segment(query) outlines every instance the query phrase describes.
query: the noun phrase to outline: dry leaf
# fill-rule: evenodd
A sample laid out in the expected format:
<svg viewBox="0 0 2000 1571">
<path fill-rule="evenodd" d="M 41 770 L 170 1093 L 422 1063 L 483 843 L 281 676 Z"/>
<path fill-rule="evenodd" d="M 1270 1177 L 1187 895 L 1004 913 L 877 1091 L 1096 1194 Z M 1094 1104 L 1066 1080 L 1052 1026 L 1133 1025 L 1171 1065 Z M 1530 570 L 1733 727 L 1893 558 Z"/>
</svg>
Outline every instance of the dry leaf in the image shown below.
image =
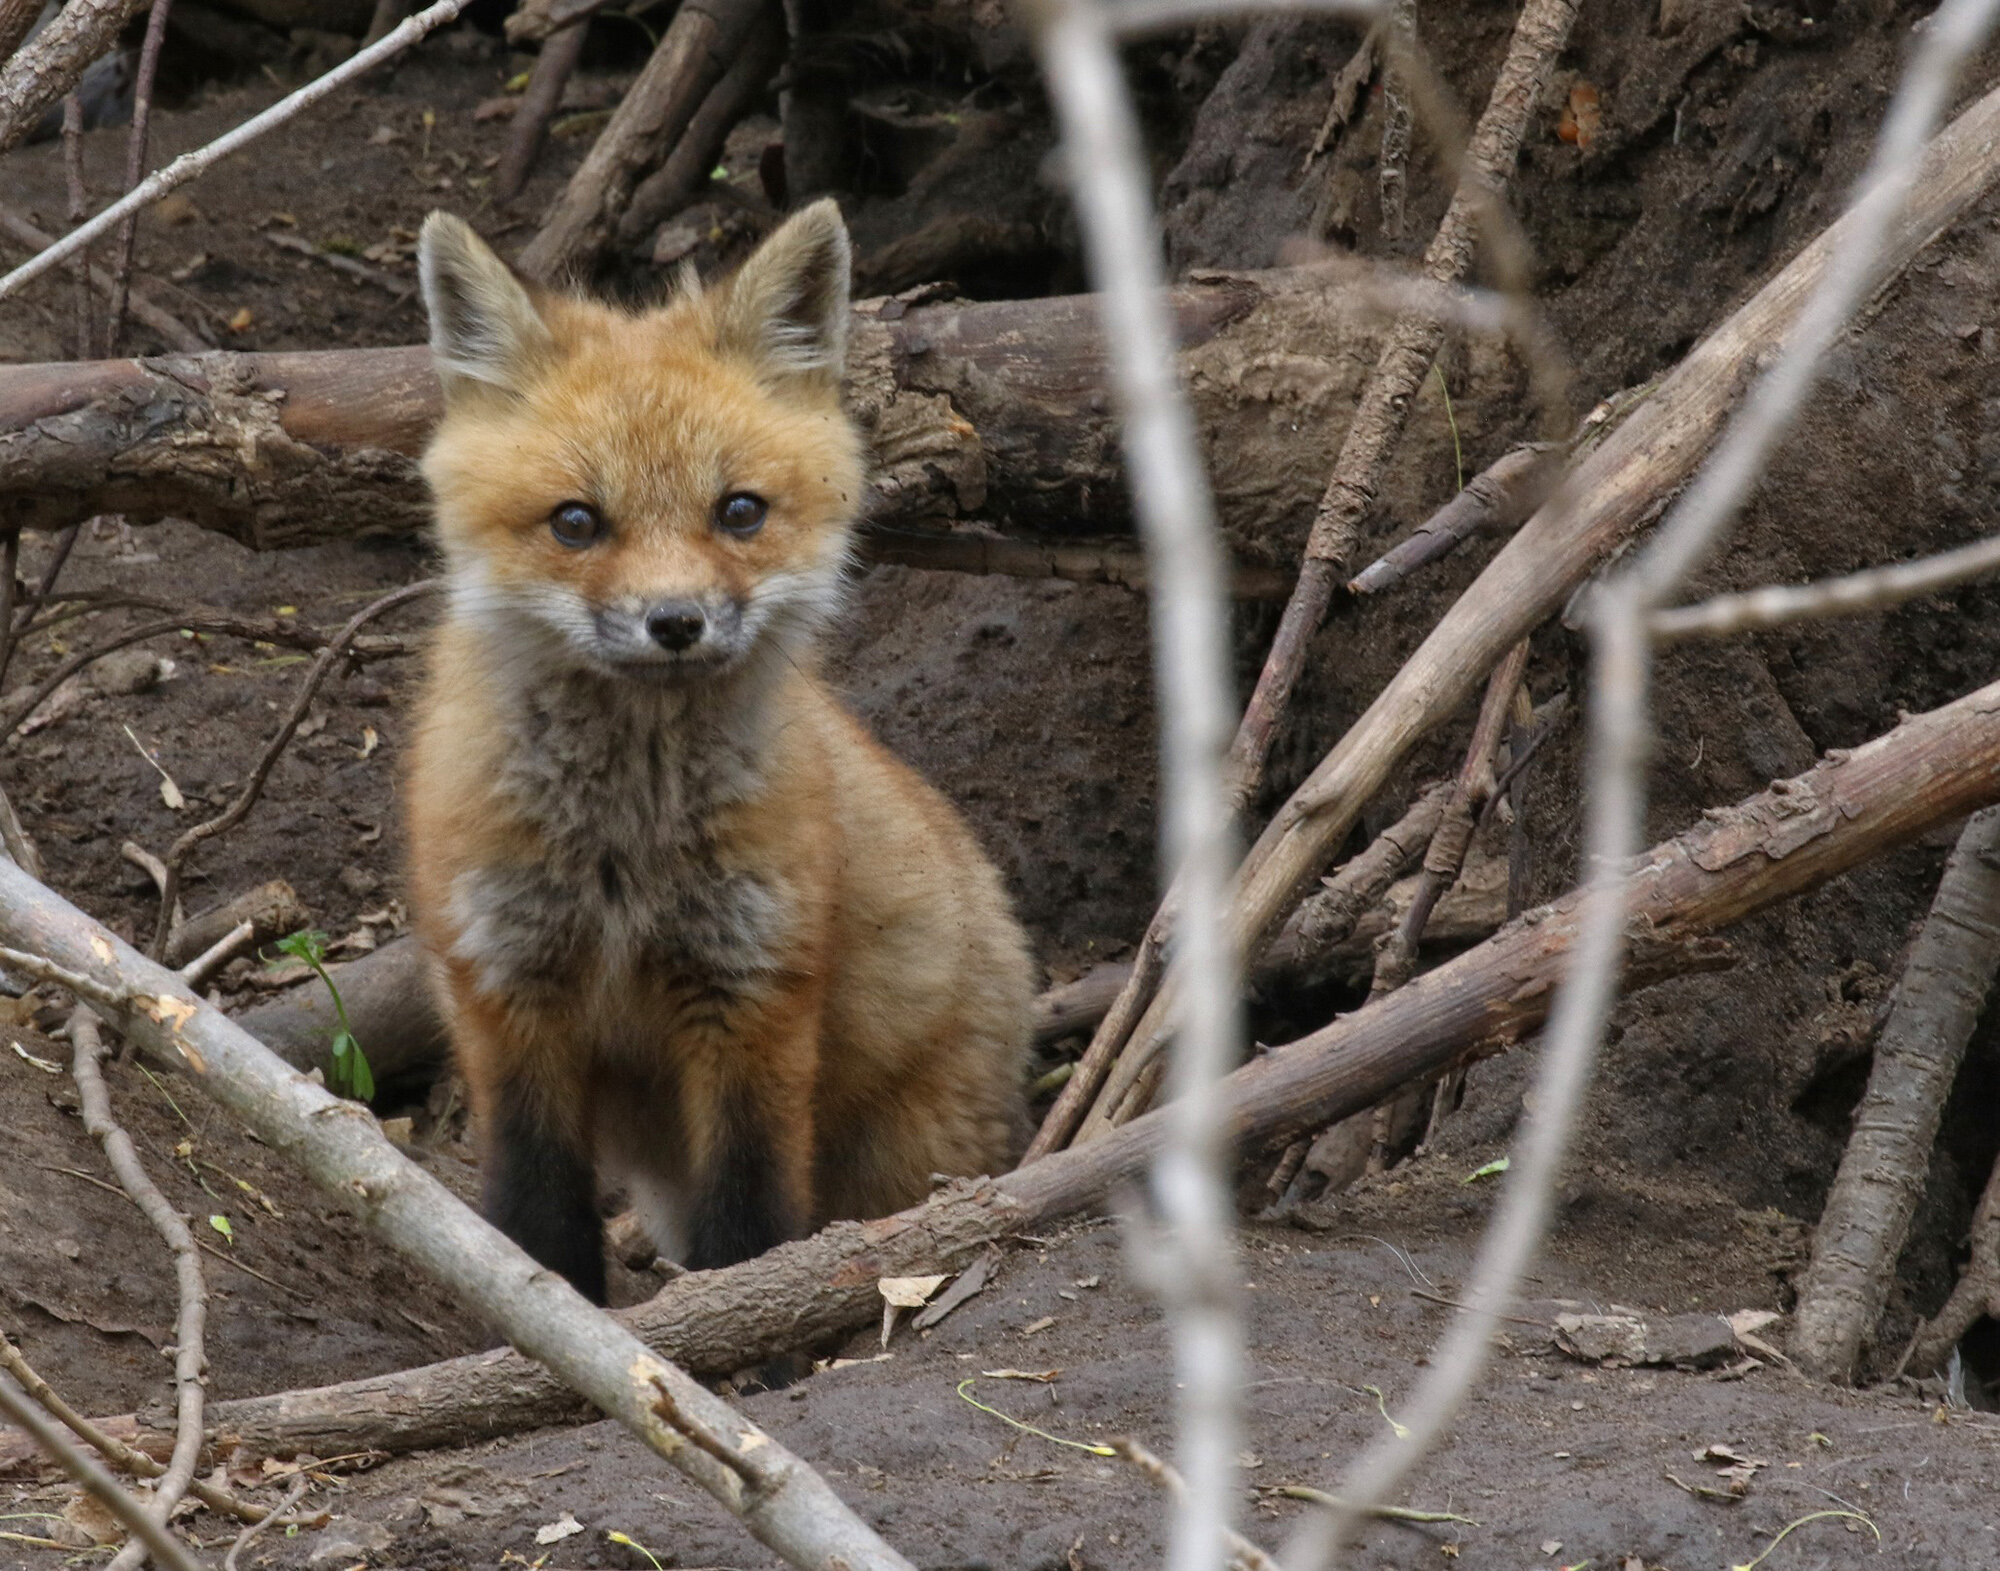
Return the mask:
<svg viewBox="0 0 2000 1571">
<path fill-rule="evenodd" d="M 255 322 L 255 313 L 248 305 L 240 308 L 229 317 L 226 325 L 231 332 L 241 333 L 249 329 Z"/>
<path fill-rule="evenodd" d="M 915 1277 L 885 1277 L 878 1280 L 878 1289 L 887 1304 L 901 1308 L 921 1308 L 947 1279 L 945 1274 Z"/>
<path fill-rule="evenodd" d="M 1021 1370 L 1012 1368 L 982 1371 L 982 1377 L 1031 1381 L 1046 1384 L 1053 1383 L 1063 1372 L 1059 1369 L 1052 1369 L 1038 1372 Z"/>
<path fill-rule="evenodd" d="M 586 1531 L 583 1525 L 570 1513 L 565 1511 L 556 1521 L 538 1528 L 535 1534 L 535 1544 L 544 1546 L 554 1544 Z"/>
<path fill-rule="evenodd" d="M 373 726 L 364 726 L 362 732 L 362 744 L 359 751 L 359 757 L 365 759 L 372 755 L 379 744 L 379 734 Z"/>
<path fill-rule="evenodd" d="M 1056 1324 L 1056 1317 L 1051 1315 L 1043 1317 L 1021 1328 L 1021 1335 L 1026 1336 L 1032 1336 L 1048 1329 Z"/>
<path fill-rule="evenodd" d="M 62 1073 L 61 1065 L 38 1057 L 30 1053 L 17 1041 L 12 1041 L 11 1045 L 14 1053 L 29 1065 L 51 1075 L 58 1075 Z"/>
</svg>

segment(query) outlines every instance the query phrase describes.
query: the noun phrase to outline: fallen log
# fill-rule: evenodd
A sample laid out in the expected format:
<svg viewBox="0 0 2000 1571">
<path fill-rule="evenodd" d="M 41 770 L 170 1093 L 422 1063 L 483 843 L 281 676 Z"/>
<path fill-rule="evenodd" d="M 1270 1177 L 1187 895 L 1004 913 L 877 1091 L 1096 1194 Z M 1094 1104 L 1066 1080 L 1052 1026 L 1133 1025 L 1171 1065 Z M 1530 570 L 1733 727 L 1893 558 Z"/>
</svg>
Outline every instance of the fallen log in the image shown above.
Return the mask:
<svg viewBox="0 0 2000 1571">
<path fill-rule="evenodd" d="M 2000 798 L 2000 683 L 1993 684 L 1720 811 L 1637 860 L 1630 890 L 1628 990 L 1730 961 L 1715 932 L 1846 871 L 1889 849 Z M 880 1316 L 879 1277 L 959 1270 L 993 1242 L 1096 1206 L 1151 1163 L 1167 1128 L 1163 1109 L 997 1179 L 958 1183 L 926 1204 L 875 1222 L 844 1223 L 725 1271 L 688 1273 L 618 1318 L 650 1346 L 696 1374 L 719 1375 L 856 1328 Z M 1215 1088 L 1234 1140 L 1244 1149 L 1278 1145 L 1371 1106 L 1411 1080 L 1511 1046 L 1540 1029 L 1578 937 L 1583 898 L 1576 893 L 1523 915 L 1488 941 L 1362 1009 L 1238 1069 Z M 257 1455 L 458 1445 L 578 1417 L 587 1410 L 570 1391 L 519 1353 L 492 1351 L 371 1379 L 211 1405 L 211 1433 Z M 24 876 L 0 867 L 0 938 L 13 945 L 57 938 L 21 906 Z M 164 1440 L 129 1416 L 106 1427 L 144 1448 Z M 96 973 L 82 939 L 61 941 L 53 959 Z M 0 1469 L 24 1461 L 24 1447 L 0 1437 Z"/>
<path fill-rule="evenodd" d="M 429 509 L 415 461 L 441 408 L 426 348 L 416 347 L 306 353 L 212 354 L 70 364 L 0 366 L 0 528 L 58 529 L 98 513 L 119 512 L 139 523 L 180 516 L 261 549 L 418 531 Z M 876 471 L 873 522 L 900 528 L 976 517 L 1012 536 L 1130 536 L 1129 509 L 1092 296 L 914 306 L 893 297 L 856 305 L 848 385 L 851 405 L 870 437 Z M 1311 268 L 1208 276 L 1172 291 L 1181 360 L 1234 551 L 1247 566 L 1283 565 L 1288 583 L 1327 461 L 1372 357 L 1380 321 L 1354 291 L 1328 289 Z M 1514 378 L 1502 350 L 1475 345 L 1454 400 L 1461 424 L 1503 432 L 1512 413 Z M 1413 409 L 1411 472 L 1447 485 L 1455 462 L 1442 400 L 1426 391 Z"/>
</svg>

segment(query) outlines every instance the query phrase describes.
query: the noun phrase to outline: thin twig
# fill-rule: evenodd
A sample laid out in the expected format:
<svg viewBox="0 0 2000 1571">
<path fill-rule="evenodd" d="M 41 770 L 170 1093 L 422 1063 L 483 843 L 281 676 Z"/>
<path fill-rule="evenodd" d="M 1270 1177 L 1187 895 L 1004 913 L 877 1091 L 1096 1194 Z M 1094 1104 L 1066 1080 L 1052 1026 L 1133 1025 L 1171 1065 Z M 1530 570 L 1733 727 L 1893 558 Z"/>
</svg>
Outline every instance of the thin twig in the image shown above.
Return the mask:
<svg viewBox="0 0 2000 1571">
<path fill-rule="evenodd" d="M 1186 988 L 1174 1054 L 1169 1136 L 1154 1166 L 1152 1190 L 1161 1225 L 1145 1233 L 1173 1329 L 1179 1396 L 1178 1445 L 1188 1480 L 1169 1539 L 1169 1571 L 1207 1571 L 1224 1557 L 1235 1487 L 1242 1332 L 1238 1316 L 1226 1134 L 1210 1089 L 1241 1056 L 1236 964 L 1224 923 L 1234 835 L 1222 765 L 1231 721 L 1223 555 L 1193 417 L 1176 379 L 1156 222 L 1150 209 L 1147 167 L 1111 30 L 1091 0 L 1041 0 L 1026 8 L 1056 114 L 1088 262 L 1099 290 L 1138 523 L 1148 556 L 1156 680 L 1162 697 L 1163 857 L 1181 894 L 1175 940 Z"/>
<path fill-rule="evenodd" d="M 0 721 L 0 743 L 13 735 L 68 678 L 123 647 L 151 638 L 184 632 L 215 633 L 306 650 L 324 650 L 331 637 L 287 623 L 244 617 L 206 607 L 180 608 L 169 619 L 140 624 L 124 629 L 101 644 L 68 657 L 45 677 L 11 715 Z M 347 650 L 348 657 L 358 662 L 401 657 L 412 652 L 412 646 L 402 639 L 354 639 Z M 86 609 L 104 609 L 119 605 L 147 607 L 157 603 L 172 609 L 172 602 L 157 602 L 138 596 L 88 591 L 53 597 L 49 604 L 91 600 Z M 423 583 L 435 588 L 435 580 Z"/>
<path fill-rule="evenodd" d="M 200 353 L 214 347 L 208 338 L 187 325 L 163 307 L 144 290 L 134 289 L 129 294 L 129 312 L 175 349 L 189 353 Z M 36 253 L 56 243 L 55 239 L 4 206 L 0 206 L 0 228 Z M 102 269 L 92 267 L 90 274 L 93 287 L 109 299 L 116 288 L 112 276 Z"/>
<path fill-rule="evenodd" d="M 1800 586 L 1768 586 L 1745 592 L 1719 595 L 1698 604 L 1655 611 L 1649 618 L 1649 633 L 1662 644 L 1694 637 L 1722 637 L 1739 632 L 1888 608 L 2000 569 L 2000 534 L 1916 561 L 1888 565 Z"/>
<path fill-rule="evenodd" d="M 82 159 L 83 109 L 80 95 L 73 90 L 63 100 L 61 130 L 63 164 L 68 205 L 67 217 L 73 228 L 85 220 L 88 211 Z M 93 318 L 89 260 L 87 252 L 80 251 L 72 263 L 74 324 L 77 360 L 88 360 L 94 357 Z"/>
<path fill-rule="evenodd" d="M 401 298 L 412 296 L 416 290 L 416 283 L 401 279 L 386 271 L 337 253 L 324 250 L 304 237 L 280 231 L 265 231 L 264 239 L 273 246 L 305 256 L 347 276 Z"/>
<path fill-rule="evenodd" d="M 240 1555 L 274 1520 L 291 1511 L 305 1495 L 311 1484 L 310 1478 L 302 1476 L 296 1480 L 274 1512 L 248 1522 L 238 1535 L 225 1556 L 222 1571 L 237 1571 Z"/>
<path fill-rule="evenodd" d="M 150 956 L 157 961 L 164 956 L 171 933 L 172 917 L 187 856 L 199 845 L 233 827 L 250 811 L 260 796 L 271 771 L 289 743 L 329 673 L 356 634 L 373 619 L 438 589 L 438 580 L 423 580 L 383 595 L 358 612 L 325 644 L 295 695 L 292 707 L 271 739 L 242 789 L 223 812 L 187 830 L 175 841 L 164 860 L 167 875 L 161 890 Z"/>
<path fill-rule="evenodd" d="M 247 920 L 240 923 L 207 949 L 180 968 L 180 975 L 189 987 L 199 989 L 255 938 L 256 924 Z"/>
<path fill-rule="evenodd" d="M 175 159 L 62 240 L 0 279 L 0 298 L 4 298 L 162 196 L 199 175 L 220 160 L 300 114 L 351 81 L 458 16 L 471 0 L 438 0 L 402 24 L 391 33 L 215 141 Z"/>
<path fill-rule="evenodd" d="M 153 93 L 172 0 L 152 0 L 136 75 L 133 111 L 128 137 L 124 189 L 130 192 L 143 176 L 146 161 Z M 136 211 L 125 220 L 115 247 L 116 264 L 104 338 L 105 355 L 115 355 L 124 324 L 134 259 L 138 218 Z"/>
<path fill-rule="evenodd" d="M 1311 1569 L 1345 1553 L 1363 1508 L 1390 1495 L 1434 1446 L 1485 1366 L 1497 1317 L 1545 1235 L 1557 1182 L 1618 981 L 1625 945 L 1628 867 L 1642 844 L 1650 663 L 1649 616 L 1669 598 L 1733 515 L 1813 384 L 1820 361 L 1876 278 L 1933 126 L 1948 104 L 1960 67 L 1983 39 L 1998 0 L 1945 0 L 1922 35 L 1853 204 L 1849 243 L 1835 250 L 1788 332 L 1777 363 L 1758 382 L 1717 448 L 1636 564 L 1602 588 L 1590 607 L 1594 677 L 1590 715 L 1587 912 L 1573 966 L 1554 1005 L 1537 1078 L 1535 1108 L 1517 1145 L 1495 1218 L 1484 1237 L 1465 1297 L 1472 1307 L 1452 1325 L 1406 1406 L 1407 1435 L 1375 1443 L 1351 1466 L 1343 1493 L 1350 1507 L 1317 1517 L 1299 1531 L 1288 1564 Z"/>
<path fill-rule="evenodd" d="M 33 1368 L 15 1345 L 0 1330 L 0 1369 L 9 1374 L 52 1416 L 98 1452 L 113 1466 L 145 1478 L 156 1478 L 166 1471 L 166 1464 L 110 1435 L 69 1405 Z M 324 1523 L 325 1513 L 310 1513 L 287 1521 L 282 1518 L 289 1505 L 274 1510 L 248 1501 L 228 1491 L 198 1478 L 190 1483 L 189 1492 L 212 1510 L 248 1523 L 264 1522 L 278 1514 L 281 1525 L 318 1526 Z M 90 1181 L 122 1197 L 123 1191 L 72 1169 L 52 1169 Z"/>
<path fill-rule="evenodd" d="M 177 1279 L 178 1309 L 175 1325 L 176 1438 L 171 1458 L 144 1509 L 164 1529 L 192 1482 L 205 1440 L 202 1418 L 204 1405 L 206 1292 L 198 1249 L 183 1217 L 167 1200 L 146 1172 L 128 1134 L 115 1119 L 101 1069 L 102 1045 L 95 1014 L 81 1005 L 71 1015 L 72 1071 L 79 1090 L 85 1129 L 98 1141 L 122 1187 L 157 1231 L 173 1255 Z M 149 1545 L 139 1540 L 125 1546 L 111 1562 L 110 1571 L 132 1571 L 144 1557 Z"/>
<path fill-rule="evenodd" d="M 1165 1490 L 1177 1503 L 1185 1498 L 1186 1486 L 1178 1471 L 1135 1439 L 1123 1437 L 1110 1441 L 1111 1449 L 1138 1468 L 1147 1478 Z M 1228 1564 L 1238 1571 L 1281 1571 L 1277 1562 L 1259 1546 L 1236 1531 L 1229 1530 L 1226 1541 L 1229 1551 Z"/>
<path fill-rule="evenodd" d="M 143 1547 L 158 1556 L 165 1571 L 208 1571 L 175 1538 L 152 1519 L 133 1496 L 123 1489 L 109 1473 L 71 1444 L 9 1377 L 0 1373 L 0 1413 L 23 1430 L 87 1492 L 125 1525 Z"/>
</svg>

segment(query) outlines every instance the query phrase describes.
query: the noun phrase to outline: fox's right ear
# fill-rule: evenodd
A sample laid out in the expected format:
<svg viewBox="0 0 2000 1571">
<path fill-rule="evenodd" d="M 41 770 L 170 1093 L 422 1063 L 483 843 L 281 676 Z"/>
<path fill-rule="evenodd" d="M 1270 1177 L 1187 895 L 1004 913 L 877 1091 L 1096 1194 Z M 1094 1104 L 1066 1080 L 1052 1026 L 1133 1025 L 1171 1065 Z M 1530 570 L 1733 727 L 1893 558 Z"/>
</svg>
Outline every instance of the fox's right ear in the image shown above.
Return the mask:
<svg viewBox="0 0 2000 1571">
<path fill-rule="evenodd" d="M 422 226 L 418 249 L 420 282 L 430 322 L 430 342 L 436 369 L 449 394 L 455 379 L 465 379 L 516 392 L 530 366 L 549 352 L 553 340 L 523 280 L 461 219 L 441 211 L 432 212 Z"/>
</svg>

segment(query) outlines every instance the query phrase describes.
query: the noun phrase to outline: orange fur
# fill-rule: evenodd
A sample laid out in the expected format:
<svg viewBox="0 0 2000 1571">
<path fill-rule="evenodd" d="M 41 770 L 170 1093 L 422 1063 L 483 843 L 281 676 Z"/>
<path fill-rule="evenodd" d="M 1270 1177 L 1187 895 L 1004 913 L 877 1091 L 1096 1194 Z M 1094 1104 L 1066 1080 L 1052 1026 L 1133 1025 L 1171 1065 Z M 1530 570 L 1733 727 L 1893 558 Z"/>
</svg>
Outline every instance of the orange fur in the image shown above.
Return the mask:
<svg viewBox="0 0 2000 1571">
<path fill-rule="evenodd" d="M 433 652 L 408 781 L 413 897 L 475 1113 L 488 1130 L 517 1117 L 624 1173 L 665 1250 L 681 1247 L 695 1207 L 719 1160 L 769 1186 L 779 1232 L 889 1212 L 923 1199 L 933 1175 L 1002 1171 L 1019 1149 L 1030 983 L 1026 946 L 995 872 L 952 807 L 869 738 L 816 675 L 814 636 L 833 610 L 864 477 L 858 439 L 838 400 L 847 252 L 837 217 L 825 203 L 787 224 L 732 283 L 640 313 L 526 290 L 460 225 L 427 225 L 423 261 L 448 409 L 425 461 L 454 595 Z M 667 601 L 704 606 L 722 655 L 677 660 L 631 631 Z M 583 549 L 561 543 L 549 519 L 568 502 L 589 503 L 609 532 Z M 741 491 L 765 500 L 764 526 L 744 539 L 717 526 L 718 498 Z M 738 1137 L 755 1145 L 757 1173 L 722 1149 Z"/>
</svg>

